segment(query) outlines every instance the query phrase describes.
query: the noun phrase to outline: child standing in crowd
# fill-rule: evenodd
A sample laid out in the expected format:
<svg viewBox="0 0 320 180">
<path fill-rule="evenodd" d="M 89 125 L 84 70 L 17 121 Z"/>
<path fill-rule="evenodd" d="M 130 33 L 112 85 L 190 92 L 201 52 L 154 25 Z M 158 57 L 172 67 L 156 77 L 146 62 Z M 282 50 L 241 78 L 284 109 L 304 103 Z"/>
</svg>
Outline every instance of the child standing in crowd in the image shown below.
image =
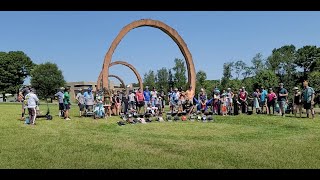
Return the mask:
<svg viewBox="0 0 320 180">
<path fill-rule="evenodd" d="M 222 94 L 221 103 L 221 111 L 223 116 L 226 116 L 227 114 L 227 101 L 226 94 L 224 93 Z"/>
</svg>

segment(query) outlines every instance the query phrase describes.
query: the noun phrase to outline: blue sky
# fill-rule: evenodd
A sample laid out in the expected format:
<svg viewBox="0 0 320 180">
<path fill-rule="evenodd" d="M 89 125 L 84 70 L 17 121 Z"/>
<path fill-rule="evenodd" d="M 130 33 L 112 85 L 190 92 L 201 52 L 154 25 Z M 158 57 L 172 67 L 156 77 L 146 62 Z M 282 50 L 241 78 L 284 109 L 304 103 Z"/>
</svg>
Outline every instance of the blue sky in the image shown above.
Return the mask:
<svg viewBox="0 0 320 180">
<path fill-rule="evenodd" d="M 149 18 L 162 21 L 176 30 L 185 41 L 193 57 L 196 70 L 205 70 L 208 79 L 218 79 L 222 77 L 223 63 L 231 61 L 242 60 L 249 64 L 255 54 L 262 53 L 264 58 L 270 55 L 273 48 L 278 48 L 287 44 L 292 44 L 299 48 L 305 45 L 313 45 L 320 46 L 320 22 L 320 12 L 287 11 L 283 12 L 265 11 L 258 12 L 250 11 L 156 11 L 69 11 L 39 11 L 35 12 L 29 11 L 19 12 L 0 12 L 0 51 L 14 51 L 19 50 L 23 51 L 36 63 L 42 63 L 48 61 L 55 62 L 63 72 L 66 81 L 96 81 L 102 67 L 103 59 L 113 40 L 124 26 L 136 20 Z M 173 67 L 175 58 L 184 58 L 179 49 L 172 39 L 158 29 L 149 27 L 142 27 L 130 31 L 122 40 L 115 51 L 112 60 L 124 60 L 134 65 L 141 75 L 151 70 L 155 71 L 163 67 L 169 68 Z M 137 82 L 134 74 L 127 68 L 118 65 L 111 68 L 109 73 L 117 75 L 124 79 L 125 83 Z"/>
</svg>

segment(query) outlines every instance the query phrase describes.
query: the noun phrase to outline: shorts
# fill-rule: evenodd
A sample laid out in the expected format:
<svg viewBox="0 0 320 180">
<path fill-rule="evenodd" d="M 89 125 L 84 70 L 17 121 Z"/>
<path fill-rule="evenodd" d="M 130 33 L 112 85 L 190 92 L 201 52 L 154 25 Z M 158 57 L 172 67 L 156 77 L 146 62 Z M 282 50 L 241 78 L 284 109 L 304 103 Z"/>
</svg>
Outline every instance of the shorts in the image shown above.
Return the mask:
<svg viewBox="0 0 320 180">
<path fill-rule="evenodd" d="M 78 104 L 80 111 L 83 111 L 84 109 L 84 104 Z"/>
<path fill-rule="evenodd" d="M 266 105 L 266 101 L 260 101 L 260 107 L 262 107 Z"/>
<path fill-rule="evenodd" d="M 311 105 L 311 101 L 310 103 L 304 103 L 304 109 L 313 109 L 313 105 Z"/>
<path fill-rule="evenodd" d="M 65 104 L 64 107 L 65 105 L 65 110 L 69 110 L 70 108 L 70 104 Z"/>
<path fill-rule="evenodd" d="M 279 105 L 280 107 L 284 107 L 286 103 L 286 101 L 279 101 Z"/>
<path fill-rule="evenodd" d="M 145 102 L 143 101 L 139 101 L 141 102 L 137 102 L 137 106 L 140 108 L 144 106 L 145 104 Z"/>
<path fill-rule="evenodd" d="M 150 105 L 150 101 L 144 101 L 144 105 L 147 106 L 148 106 L 149 103 Z"/>
<path fill-rule="evenodd" d="M 59 103 L 59 110 L 64 110 L 65 108 L 65 107 L 64 103 Z"/>
</svg>

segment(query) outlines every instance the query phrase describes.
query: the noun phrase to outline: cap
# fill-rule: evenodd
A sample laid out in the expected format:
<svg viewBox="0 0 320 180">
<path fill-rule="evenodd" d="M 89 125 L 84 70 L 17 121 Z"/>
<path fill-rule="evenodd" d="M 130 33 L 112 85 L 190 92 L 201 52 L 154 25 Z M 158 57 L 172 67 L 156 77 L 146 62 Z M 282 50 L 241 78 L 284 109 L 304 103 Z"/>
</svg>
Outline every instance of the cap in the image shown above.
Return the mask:
<svg viewBox="0 0 320 180">
<path fill-rule="evenodd" d="M 292 89 L 297 90 L 298 90 L 298 87 L 295 87 Z"/>
<path fill-rule="evenodd" d="M 60 90 L 65 90 L 65 88 L 64 87 L 60 87 Z"/>
<path fill-rule="evenodd" d="M 177 91 L 178 89 L 179 88 L 175 88 L 173 89 Z"/>
<path fill-rule="evenodd" d="M 283 86 L 284 84 L 283 83 L 279 83 L 279 86 Z"/>
<path fill-rule="evenodd" d="M 147 85 L 145 88 L 149 88 Z"/>
<path fill-rule="evenodd" d="M 80 89 L 77 90 L 82 91 L 81 87 Z"/>
</svg>

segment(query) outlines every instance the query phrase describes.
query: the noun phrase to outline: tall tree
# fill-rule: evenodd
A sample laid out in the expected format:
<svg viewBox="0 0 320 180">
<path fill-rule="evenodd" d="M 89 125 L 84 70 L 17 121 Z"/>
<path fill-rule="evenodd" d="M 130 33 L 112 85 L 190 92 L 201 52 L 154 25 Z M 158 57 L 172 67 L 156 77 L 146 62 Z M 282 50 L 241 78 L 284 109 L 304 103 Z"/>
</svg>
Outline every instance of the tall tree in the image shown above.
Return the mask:
<svg viewBox="0 0 320 180">
<path fill-rule="evenodd" d="M 255 55 L 251 61 L 253 65 L 253 72 L 255 75 L 262 71 L 266 68 L 265 65 L 265 61 L 262 57 L 262 55 L 263 54 L 259 53 Z"/>
<path fill-rule="evenodd" d="M 168 89 L 172 87 L 173 89 L 174 85 L 174 79 L 172 74 L 171 69 L 169 69 L 168 76 L 168 86 L 169 88 Z"/>
<path fill-rule="evenodd" d="M 317 66 L 320 61 L 320 48 L 318 48 L 315 46 L 311 46 L 307 45 L 309 46 L 304 46 L 297 51 L 297 57 L 295 62 L 299 67 L 303 68 L 304 78 L 306 79 L 308 76 L 309 72 L 312 72 L 316 66 Z"/>
<path fill-rule="evenodd" d="M 161 69 L 157 71 L 157 87 L 159 90 L 161 86 L 165 89 L 163 90 L 167 90 L 169 86 L 168 81 L 169 75 L 168 70 L 164 67 L 162 68 Z"/>
<path fill-rule="evenodd" d="M 207 76 L 205 72 L 201 70 L 197 72 L 196 77 L 197 82 L 196 83 L 196 93 L 200 93 L 199 92 L 201 88 L 206 88 L 205 86 L 205 82 L 207 78 Z"/>
<path fill-rule="evenodd" d="M 13 94 L 18 93 L 19 89 L 22 85 L 23 84 L 26 77 L 30 75 L 30 72 L 35 65 L 32 61 L 24 52 L 20 51 L 11 51 L 7 53 L 5 52 L 0 52 L 0 90 L 3 94 L 7 93 L 11 93 Z"/>
<path fill-rule="evenodd" d="M 232 77 L 232 72 L 231 74 L 233 66 L 233 62 L 227 62 L 229 63 L 224 63 L 223 68 L 223 76 L 221 80 L 221 85 L 223 89 L 227 88 L 228 84 L 228 83 Z"/>
<path fill-rule="evenodd" d="M 285 85 L 287 89 L 292 89 L 298 81 L 292 77 L 297 77 L 296 70 L 296 65 L 295 63 L 297 55 L 296 49 L 294 45 L 286 45 L 272 51 L 272 55 L 268 57 L 268 62 L 270 69 L 274 71 L 277 75 L 279 77 L 279 81 L 283 82 Z M 273 64 L 273 66 L 269 65 Z"/>
<path fill-rule="evenodd" d="M 181 88 L 179 87 L 185 88 L 187 84 L 186 69 L 185 65 L 184 60 L 176 58 L 174 61 L 175 61 L 175 65 L 172 69 L 174 70 L 174 74 L 175 86 L 179 88 Z"/>
<path fill-rule="evenodd" d="M 241 73 L 242 75 L 242 71 L 244 71 L 245 66 L 246 68 L 246 63 L 241 60 L 237 61 L 234 63 L 234 68 L 236 76 L 236 79 L 239 79 L 240 75 Z"/>
<path fill-rule="evenodd" d="M 150 70 L 149 71 L 149 72 L 144 74 L 144 83 L 143 81 L 144 86 L 149 86 L 149 89 L 153 88 L 151 87 L 156 87 L 156 77 L 154 71 Z"/>
<path fill-rule="evenodd" d="M 53 98 L 53 96 L 56 92 L 56 89 L 64 86 L 66 82 L 65 81 L 62 72 L 55 63 L 47 62 L 46 62 L 36 66 L 31 72 L 31 86 L 35 88 L 37 93 L 39 97 L 46 98 L 51 97 L 49 98 Z"/>
<path fill-rule="evenodd" d="M 279 77 L 271 70 L 262 70 L 264 71 L 260 71 L 255 77 L 254 82 L 254 89 L 259 88 L 262 86 L 264 86 L 266 88 L 273 88 L 278 86 L 279 81 Z"/>
</svg>

